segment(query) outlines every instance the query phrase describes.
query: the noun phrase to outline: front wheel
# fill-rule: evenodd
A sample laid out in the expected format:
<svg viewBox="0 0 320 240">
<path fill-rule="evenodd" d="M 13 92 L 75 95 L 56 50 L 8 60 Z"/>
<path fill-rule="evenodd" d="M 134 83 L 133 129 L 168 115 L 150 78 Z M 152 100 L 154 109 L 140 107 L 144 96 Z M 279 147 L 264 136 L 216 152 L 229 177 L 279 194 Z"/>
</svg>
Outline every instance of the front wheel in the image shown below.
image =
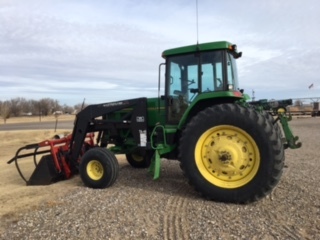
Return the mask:
<svg viewBox="0 0 320 240">
<path fill-rule="evenodd" d="M 221 104 L 205 109 L 194 117 L 187 125 L 182 134 L 179 150 L 180 155 L 181 166 L 189 180 L 201 194 L 207 198 L 218 201 L 238 203 L 245 203 L 254 201 L 268 194 L 275 186 L 279 180 L 282 172 L 284 157 L 284 151 L 280 136 L 273 126 L 271 121 L 261 114 L 252 109 L 243 107 L 236 104 Z"/>
<path fill-rule="evenodd" d="M 93 148 L 89 150 L 82 156 L 79 168 L 80 176 L 84 184 L 89 187 L 94 188 L 105 188 L 110 186 L 114 183 L 118 176 L 119 171 L 119 167 L 118 162 L 114 154 L 108 149 L 102 148 L 96 147 L 98 148 Z"/>
</svg>

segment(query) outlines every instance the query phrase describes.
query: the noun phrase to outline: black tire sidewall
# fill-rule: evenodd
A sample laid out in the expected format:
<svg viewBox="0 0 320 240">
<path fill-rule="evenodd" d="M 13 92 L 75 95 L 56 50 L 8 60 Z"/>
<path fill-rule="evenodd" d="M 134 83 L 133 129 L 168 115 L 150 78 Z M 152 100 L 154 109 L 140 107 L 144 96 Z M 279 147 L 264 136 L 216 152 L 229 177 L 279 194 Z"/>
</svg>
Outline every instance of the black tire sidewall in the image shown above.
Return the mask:
<svg viewBox="0 0 320 240">
<path fill-rule="evenodd" d="M 80 176 L 84 184 L 89 187 L 94 188 L 104 188 L 108 187 L 112 185 L 116 179 L 118 175 L 119 169 L 118 163 L 113 153 L 106 149 L 97 147 L 89 150 L 82 156 L 80 163 L 79 170 Z M 89 177 L 87 170 L 87 166 L 93 159 L 100 162 L 103 168 L 103 175 L 100 180 L 95 180 Z"/>
<path fill-rule="evenodd" d="M 180 150 L 180 159 L 182 167 L 190 181 L 198 191 L 208 198 L 226 202 L 246 202 L 251 201 L 261 197 L 269 192 L 277 179 L 273 179 L 272 175 L 282 174 L 275 170 L 275 165 L 280 163 L 282 159 L 274 152 L 278 151 L 275 146 L 279 147 L 279 140 L 274 131 L 272 124 L 263 115 L 259 114 L 253 110 L 239 106 L 235 104 L 224 104 L 212 107 L 206 109 L 193 118 L 186 127 L 182 135 Z M 210 128 L 220 125 L 228 125 L 240 128 L 250 135 L 255 142 L 259 150 L 260 156 L 260 163 L 258 171 L 253 179 L 248 183 L 241 187 L 233 189 L 228 189 L 219 187 L 212 184 L 204 178 L 198 169 L 195 160 L 195 147 L 201 135 Z M 276 162 L 278 159 L 279 163 Z M 284 151 L 280 149 L 279 151 Z"/>
</svg>

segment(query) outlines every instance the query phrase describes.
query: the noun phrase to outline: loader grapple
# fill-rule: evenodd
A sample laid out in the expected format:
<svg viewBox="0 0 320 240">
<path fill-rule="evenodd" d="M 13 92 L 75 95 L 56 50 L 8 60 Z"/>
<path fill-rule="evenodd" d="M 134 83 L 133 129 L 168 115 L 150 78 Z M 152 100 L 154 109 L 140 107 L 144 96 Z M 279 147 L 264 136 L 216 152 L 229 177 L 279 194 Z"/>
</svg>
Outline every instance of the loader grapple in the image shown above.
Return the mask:
<svg viewBox="0 0 320 240">
<path fill-rule="evenodd" d="M 57 139 L 59 137 L 55 135 L 54 139 L 46 140 L 39 143 L 27 145 L 18 149 L 15 156 L 7 162 L 9 164 L 14 162 L 21 178 L 25 181 L 27 185 L 48 185 L 55 182 L 62 180 L 71 178 L 78 171 L 77 166 L 74 162 L 72 162 L 68 156 L 72 135 L 68 135 L 68 136 Z M 20 159 L 26 158 L 29 157 L 33 157 L 35 169 L 28 180 L 21 170 L 19 163 L 20 163 Z M 86 135 L 85 141 L 83 142 L 81 151 L 81 155 L 86 151 L 94 146 L 94 135 L 95 134 L 91 133 Z M 41 160 L 37 161 L 37 156 L 41 156 Z M 22 152 L 28 152 L 23 154 Z"/>
</svg>

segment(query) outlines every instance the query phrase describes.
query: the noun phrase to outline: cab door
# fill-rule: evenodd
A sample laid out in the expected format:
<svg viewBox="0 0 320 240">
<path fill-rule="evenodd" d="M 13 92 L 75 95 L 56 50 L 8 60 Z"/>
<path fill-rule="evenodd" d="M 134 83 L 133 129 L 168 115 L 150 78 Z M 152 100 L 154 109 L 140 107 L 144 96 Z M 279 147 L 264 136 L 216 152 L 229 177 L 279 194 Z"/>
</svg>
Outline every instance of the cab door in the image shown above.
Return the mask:
<svg viewBox="0 0 320 240">
<path fill-rule="evenodd" d="M 199 88 L 199 83 L 198 79 L 199 74 L 198 63 L 198 59 L 194 54 L 186 55 L 171 57 L 167 64 L 166 90 L 167 108 L 167 122 L 170 124 L 177 124 L 181 119 L 185 111 L 188 107 L 195 96 Z"/>
</svg>

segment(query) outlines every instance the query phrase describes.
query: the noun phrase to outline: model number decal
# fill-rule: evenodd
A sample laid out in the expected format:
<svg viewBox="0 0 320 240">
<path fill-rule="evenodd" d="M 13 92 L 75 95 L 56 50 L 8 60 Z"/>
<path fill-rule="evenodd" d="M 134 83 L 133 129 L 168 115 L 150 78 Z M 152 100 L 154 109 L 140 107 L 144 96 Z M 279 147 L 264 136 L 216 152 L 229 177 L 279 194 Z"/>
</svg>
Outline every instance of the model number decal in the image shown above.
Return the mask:
<svg viewBox="0 0 320 240">
<path fill-rule="evenodd" d="M 109 107 L 118 106 L 126 104 L 128 104 L 128 101 L 118 101 L 120 102 L 115 102 L 107 103 L 103 104 L 103 107 Z"/>
<path fill-rule="evenodd" d="M 145 120 L 144 116 L 137 116 L 136 118 L 136 122 L 145 122 Z"/>
</svg>

